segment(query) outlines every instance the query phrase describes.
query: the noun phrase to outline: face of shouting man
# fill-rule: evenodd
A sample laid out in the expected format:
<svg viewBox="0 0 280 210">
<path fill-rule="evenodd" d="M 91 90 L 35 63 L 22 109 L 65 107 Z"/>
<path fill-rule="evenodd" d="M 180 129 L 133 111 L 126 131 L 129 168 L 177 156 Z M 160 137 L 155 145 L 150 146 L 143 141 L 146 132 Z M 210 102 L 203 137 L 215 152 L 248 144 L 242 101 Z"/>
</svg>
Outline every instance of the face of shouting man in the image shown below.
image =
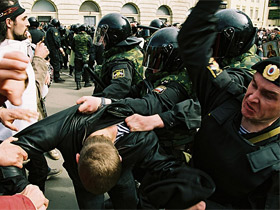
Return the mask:
<svg viewBox="0 0 280 210">
<path fill-rule="evenodd" d="M 21 41 L 26 39 L 27 37 L 26 32 L 28 29 L 29 24 L 26 13 L 25 12 L 18 16 L 17 16 L 15 20 L 10 19 L 12 18 L 8 18 L 6 19 L 7 29 L 8 27 L 7 34 L 7 38 L 9 39 Z"/>
<path fill-rule="evenodd" d="M 247 123 L 246 129 L 252 132 L 260 130 L 256 127 L 262 128 L 270 125 L 276 120 L 280 117 L 280 87 L 270 82 L 264 78 L 261 74 L 257 72 L 254 77 L 248 88 L 242 103 L 242 109 L 241 109 L 243 117 L 243 123 Z M 248 126 L 249 123 L 252 126 Z M 251 127 L 255 127 L 255 129 Z"/>
</svg>

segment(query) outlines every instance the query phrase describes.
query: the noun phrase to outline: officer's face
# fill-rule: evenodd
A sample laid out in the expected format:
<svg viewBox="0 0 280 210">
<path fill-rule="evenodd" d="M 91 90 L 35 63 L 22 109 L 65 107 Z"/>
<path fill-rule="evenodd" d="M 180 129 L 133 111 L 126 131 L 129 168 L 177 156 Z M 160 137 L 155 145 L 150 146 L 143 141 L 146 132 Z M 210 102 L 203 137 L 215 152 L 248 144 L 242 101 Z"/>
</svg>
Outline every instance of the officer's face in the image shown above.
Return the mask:
<svg viewBox="0 0 280 210">
<path fill-rule="evenodd" d="M 270 124 L 271 123 L 280 117 L 280 87 L 270 82 L 264 78 L 258 71 L 255 75 L 248 88 L 242 103 L 242 107 L 241 110 L 243 117 L 252 122 L 258 124 L 262 123 L 266 123 Z"/>
<path fill-rule="evenodd" d="M 27 18 L 27 16 L 25 12 L 24 13 L 18 16 L 13 23 L 11 29 L 14 40 L 18 40 L 21 41 L 26 39 L 27 38 L 26 31 L 28 30 L 29 22 Z"/>
</svg>

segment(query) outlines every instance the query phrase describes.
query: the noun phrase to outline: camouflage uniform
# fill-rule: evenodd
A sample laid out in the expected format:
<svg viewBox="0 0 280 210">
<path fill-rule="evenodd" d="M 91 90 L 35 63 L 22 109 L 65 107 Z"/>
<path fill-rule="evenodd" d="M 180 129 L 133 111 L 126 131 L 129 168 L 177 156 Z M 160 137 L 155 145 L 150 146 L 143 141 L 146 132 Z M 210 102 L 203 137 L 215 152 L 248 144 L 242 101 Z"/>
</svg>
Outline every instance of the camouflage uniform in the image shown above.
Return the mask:
<svg viewBox="0 0 280 210">
<path fill-rule="evenodd" d="M 193 91 L 191 82 L 185 68 L 179 70 L 170 72 L 162 72 L 154 73 L 146 72 L 146 84 L 138 88 L 135 92 L 141 92 L 141 96 L 137 96 L 145 99 L 143 104 L 140 105 L 132 103 L 127 99 L 127 103 L 132 107 L 138 106 L 145 110 L 150 108 L 145 106 L 145 100 L 154 101 L 160 101 L 162 107 L 164 107 L 162 111 L 158 110 L 159 115 L 165 125 L 163 129 L 154 129 L 159 138 L 161 146 L 165 148 L 166 152 L 174 155 L 180 159 L 184 159 L 182 151 L 186 151 L 193 140 L 195 132 L 200 126 L 201 119 L 200 114 L 200 106 Z M 155 113 L 138 112 L 140 111 L 136 110 L 137 113 L 147 115 Z M 152 92 L 147 91 L 147 85 L 151 88 Z"/>
<path fill-rule="evenodd" d="M 104 53 L 105 59 L 101 68 L 98 72 L 99 76 L 106 87 L 104 90 L 97 84 L 93 95 L 98 96 L 108 97 L 109 98 L 120 99 L 124 98 L 128 96 L 132 86 L 138 83 L 143 80 L 144 75 L 144 71 L 142 66 L 143 58 L 143 54 L 140 49 L 136 46 L 116 47 L 112 48 Z"/>
<path fill-rule="evenodd" d="M 92 47 L 92 38 L 86 32 L 82 31 L 75 36 L 72 44 L 72 48 L 75 54 L 75 62 L 74 60 L 75 66 L 75 81 L 80 83 L 82 75 L 82 73 L 86 84 L 87 83 L 89 82 L 89 74 L 88 76 L 87 72 L 83 72 L 83 65 L 88 63 L 89 59 L 90 50 Z"/>
<path fill-rule="evenodd" d="M 248 52 L 241 54 L 241 55 L 234 58 L 223 59 L 223 61 L 221 65 L 219 66 L 225 68 L 225 67 L 238 68 L 244 68 L 250 71 L 250 73 L 254 74 L 256 71 L 250 68 L 252 66 L 258 62 L 261 61 L 261 57 L 260 57 L 256 54 L 257 52 L 257 46 L 255 45 L 253 45 L 249 50 Z"/>
</svg>

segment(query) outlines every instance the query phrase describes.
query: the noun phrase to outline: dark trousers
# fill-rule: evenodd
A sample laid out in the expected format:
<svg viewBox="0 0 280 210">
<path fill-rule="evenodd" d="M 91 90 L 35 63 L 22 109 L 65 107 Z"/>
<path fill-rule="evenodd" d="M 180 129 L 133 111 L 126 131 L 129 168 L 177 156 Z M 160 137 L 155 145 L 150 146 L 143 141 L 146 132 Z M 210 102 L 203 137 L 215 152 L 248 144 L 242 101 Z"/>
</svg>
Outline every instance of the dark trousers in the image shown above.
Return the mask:
<svg viewBox="0 0 280 210">
<path fill-rule="evenodd" d="M 90 81 L 90 77 L 88 72 L 83 69 L 84 64 L 85 64 L 82 60 L 78 59 L 75 59 L 74 63 L 75 67 L 75 82 L 81 82 L 82 78 L 81 80 L 82 75 L 85 82 L 86 83 L 88 83 Z"/>
<path fill-rule="evenodd" d="M 50 63 L 53 67 L 54 71 L 54 80 L 58 79 L 59 77 L 60 79 L 60 59 L 59 52 L 57 51 L 50 51 L 49 58 L 50 56 Z"/>
<path fill-rule="evenodd" d="M 114 209 L 137 209 L 138 200 L 135 183 L 134 178 L 130 170 L 127 170 L 123 171 L 120 179 L 118 182 L 108 193 L 113 204 Z M 104 195 L 94 195 L 91 193 L 85 190 L 80 184 L 76 183 L 73 180 L 73 183 L 75 191 L 77 201 L 80 209 L 104 209 Z"/>
<path fill-rule="evenodd" d="M 44 192 L 45 188 L 45 183 L 48 173 L 48 167 L 46 159 L 44 155 L 43 154 L 31 158 L 29 162 L 25 165 L 25 167 L 29 172 L 28 177 L 28 181 L 32 184 L 37 185 L 40 189 L 40 190 Z"/>
</svg>

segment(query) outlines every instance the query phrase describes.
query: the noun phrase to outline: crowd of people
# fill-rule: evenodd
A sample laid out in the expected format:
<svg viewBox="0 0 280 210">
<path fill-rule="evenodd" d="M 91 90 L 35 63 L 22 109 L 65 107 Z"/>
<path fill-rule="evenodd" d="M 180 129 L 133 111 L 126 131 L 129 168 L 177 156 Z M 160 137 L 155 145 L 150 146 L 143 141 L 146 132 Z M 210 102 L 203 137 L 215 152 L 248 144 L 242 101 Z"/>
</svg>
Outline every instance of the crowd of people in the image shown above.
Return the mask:
<svg viewBox="0 0 280 210">
<path fill-rule="evenodd" d="M 44 195 L 46 179 L 52 175 L 58 175 L 62 170 L 48 168 L 44 154 L 48 153 L 55 159 L 59 158 L 57 148 L 65 160 L 63 165 L 72 181 L 79 209 L 187 209 L 192 210 L 215 209 L 279 209 L 280 151 L 280 80 L 279 33 L 277 28 L 270 31 L 255 28 L 250 18 L 243 12 L 233 9 L 219 10 L 221 0 L 199 0 L 182 26 L 176 23 L 171 26 L 158 19 L 152 20 L 148 27 L 130 21 L 120 13 L 109 13 L 101 18 L 96 28 L 81 24 L 74 24 L 66 28 L 55 18 L 43 26 L 33 17 L 29 18 L 17 0 L 2 0 L 0 4 L 0 123 L 0 209 L 47 209 L 49 201 Z M 65 82 L 60 75 L 62 68 L 69 69 L 69 75 L 74 75 L 76 90 L 80 90 L 84 80 L 84 87 L 93 87 L 92 96 L 84 96 L 77 100 L 77 104 L 48 117 L 44 102 L 52 80 L 57 83 Z M 105 203 L 105 193 L 110 196 Z"/>
</svg>

